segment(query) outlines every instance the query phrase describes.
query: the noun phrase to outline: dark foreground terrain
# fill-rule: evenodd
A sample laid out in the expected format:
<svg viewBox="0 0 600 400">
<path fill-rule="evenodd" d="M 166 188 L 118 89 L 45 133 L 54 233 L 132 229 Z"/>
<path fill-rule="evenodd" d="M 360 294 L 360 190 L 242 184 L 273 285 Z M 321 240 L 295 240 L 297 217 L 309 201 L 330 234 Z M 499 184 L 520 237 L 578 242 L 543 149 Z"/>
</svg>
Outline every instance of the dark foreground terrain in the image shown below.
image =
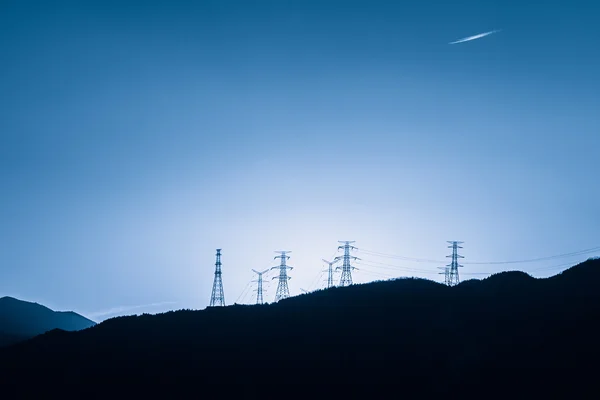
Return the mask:
<svg viewBox="0 0 600 400">
<path fill-rule="evenodd" d="M 63 384 L 70 389 L 84 384 L 88 389 L 123 383 L 139 383 L 134 398 L 153 395 L 157 385 L 176 384 L 196 387 L 196 397 L 204 397 L 215 383 L 225 390 L 232 390 L 235 384 L 247 384 L 239 392 L 255 396 L 274 391 L 273 384 L 290 383 L 296 390 L 286 389 L 286 396 L 295 398 L 306 385 L 322 385 L 315 396 L 356 394 L 357 384 L 369 384 L 372 391 L 394 384 L 394 396 L 366 396 L 370 398 L 418 398 L 440 395 L 487 398 L 503 396 L 537 398 L 549 397 L 582 398 L 583 392 L 595 396 L 600 352 L 600 260 L 589 260 L 551 278 L 535 279 L 521 272 L 501 273 L 481 281 L 466 281 L 453 288 L 422 279 L 404 279 L 321 291 L 262 306 L 234 306 L 196 311 L 180 311 L 163 314 L 116 318 L 79 332 L 54 331 L 0 350 L 0 383 L 36 382 L 33 388 L 47 395 L 50 387 Z"/>
<path fill-rule="evenodd" d="M 2 297 L 0 300 L 0 347 L 10 345 L 39 335 L 54 329 L 59 329 L 67 331 L 73 331 L 80 330 L 96 325 L 94 322 L 74 312 L 66 312 L 54 311 L 40 304 L 20 300 L 10 297 Z"/>
</svg>

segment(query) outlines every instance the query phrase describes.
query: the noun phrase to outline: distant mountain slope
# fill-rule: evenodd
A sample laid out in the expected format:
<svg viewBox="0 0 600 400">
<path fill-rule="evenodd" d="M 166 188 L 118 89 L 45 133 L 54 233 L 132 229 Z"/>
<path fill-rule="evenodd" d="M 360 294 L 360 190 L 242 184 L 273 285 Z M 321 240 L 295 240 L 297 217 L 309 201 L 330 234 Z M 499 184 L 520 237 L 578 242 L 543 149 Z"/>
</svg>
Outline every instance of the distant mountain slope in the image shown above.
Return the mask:
<svg viewBox="0 0 600 400">
<path fill-rule="evenodd" d="M 95 322 L 73 312 L 57 312 L 39 304 L 23 301 L 10 297 L 2 297 L 0 300 L 0 346 L 11 344 L 21 340 L 27 339 L 54 329 L 59 329 L 67 331 L 81 330 L 95 325 Z"/>
<path fill-rule="evenodd" d="M 153 384 L 220 384 L 227 388 L 236 383 L 252 385 L 266 380 L 300 386 L 310 383 L 323 385 L 318 394 L 353 395 L 357 384 L 368 383 L 372 388 L 392 383 L 405 398 L 430 398 L 430 394 L 458 396 L 468 389 L 476 391 L 479 398 L 489 398 L 503 390 L 514 394 L 510 397 L 556 398 L 558 384 L 568 385 L 570 398 L 578 398 L 577 391 L 596 392 L 595 374 L 600 355 L 600 298 L 598 287 L 600 280 L 600 260 L 589 260 L 553 278 L 536 279 L 519 272 L 497 274 L 481 281 L 470 281 L 452 288 L 422 279 L 402 279 L 320 291 L 261 306 L 238 306 L 115 318 L 80 332 L 52 331 L 26 342 L 0 349 L 0 382 L 49 381 L 66 384 L 85 383 L 95 388 L 118 381 L 139 383 L 137 395 L 153 395 Z"/>
</svg>

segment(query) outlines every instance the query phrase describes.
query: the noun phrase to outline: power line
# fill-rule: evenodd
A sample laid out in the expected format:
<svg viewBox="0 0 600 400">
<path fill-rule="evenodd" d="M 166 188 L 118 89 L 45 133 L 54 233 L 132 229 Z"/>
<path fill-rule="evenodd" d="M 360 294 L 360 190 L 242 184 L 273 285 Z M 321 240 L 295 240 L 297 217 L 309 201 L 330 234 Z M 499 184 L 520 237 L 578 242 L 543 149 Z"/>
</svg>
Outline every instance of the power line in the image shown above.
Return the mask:
<svg viewBox="0 0 600 400">
<path fill-rule="evenodd" d="M 407 261 L 430 262 L 441 262 L 441 261 L 419 258 L 407 257 L 357 248 L 344 241 L 344 246 L 338 246 L 337 251 L 344 248 L 344 256 L 335 257 L 333 263 L 345 258 L 348 256 L 346 264 L 351 267 L 346 270 L 352 284 L 351 269 L 359 270 L 350 264 L 350 258 L 356 259 L 356 264 L 366 267 L 399 272 L 405 272 L 421 274 L 437 274 L 436 271 L 387 263 L 368 259 L 364 260 L 349 255 L 349 250 L 354 250 L 377 257 L 395 258 Z M 502 261 L 474 262 L 464 262 L 465 265 L 491 265 L 514 264 L 543 261 L 588 254 L 593 252 L 600 251 L 600 246 L 577 251 L 549 256 L 529 259 Z M 274 258 L 282 258 L 282 264 L 271 269 L 280 269 L 279 277 L 279 282 L 276 297 L 276 301 L 282 298 L 289 297 L 289 290 L 287 282 L 290 278 L 287 274 L 287 269 L 293 269 L 285 263 L 289 258 L 287 250 Z M 217 260 L 215 264 L 215 277 L 210 306 L 224 305 L 223 288 L 221 270 L 221 249 L 217 249 Z M 574 261 L 556 265 L 546 266 L 525 271 L 531 273 L 549 271 L 575 265 Z M 401 277 L 361 267 L 362 274 L 390 278 L 398 278 Z M 470 276 L 495 274 L 504 271 L 491 271 L 487 272 L 471 271 L 462 274 Z M 262 295 L 265 291 L 264 284 L 270 285 L 270 281 L 263 281 L 257 290 L 257 304 L 262 298 L 258 292 Z M 247 283 L 242 292 L 236 301 L 237 304 L 241 298 L 248 294 L 253 282 L 259 281 L 252 281 Z M 330 270 L 321 271 L 309 287 L 312 291 L 325 272 Z M 333 277 L 328 274 L 327 288 L 333 286 Z M 346 286 L 348 281 L 343 275 L 339 285 Z M 336 271 L 341 269 L 344 276 L 344 268 L 337 267 Z M 261 273 L 268 275 L 268 269 Z M 282 266 L 285 265 L 284 273 L 282 275 Z M 331 273 L 335 272 L 330 265 Z M 463 258 L 457 254 L 458 258 Z"/>
<path fill-rule="evenodd" d="M 249 281 L 244 288 L 236 300 L 236 301 L 234 302 L 239 304 L 240 299 L 246 294 L 248 289 L 250 288 L 252 281 Z"/>
<path fill-rule="evenodd" d="M 543 257 L 518 260 L 496 261 L 482 261 L 464 262 L 464 264 L 475 265 L 513 264 L 543 261 L 554 259 L 586 254 L 600 251 L 600 246 L 573 252 Z M 409 257 L 391 254 L 362 249 L 356 249 L 360 252 L 370 254 L 376 256 L 387 258 L 399 259 L 407 261 L 421 262 L 426 263 L 443 263 L 443 260 L 436 260 L 421 258 Z"/>
<path fill-rule="evenodd" d="M 391 270 L 399 270 L 411 272 L 434 273 L 438 272 L 422 269 L 411 267 L 402 266 L 376 261 L 370 260 L 362 260 L 356 263 L 362 265 L 368 265 L 373 267 L 386 269 Z M 574 265 L 574 261 L 552 266 L 547 266 L 530 270 L 527 271 L 534 272 L 539 270 L 552 269 L 559 268 L 565 266 L 570 266 Z M 469 274 L 467 275 L 478 274 L 491 274 L 503 271 L 491 271 L 489 272 L 463 272 L 463 274 Z M 470 264 L 466 262 L 462 264 Z"/>
<path fill-rule="evenodd" d="M 543 267 L 527 271 L 530 272 L 534 272 L 550 270 L 567 267 L 570 267 L 574 265 L 573 261 L 569 263 L 563 263 L 558 265 Z"/>
<path fill-rule="evenodd" d="M 438 274 L 438 272 L 434 270 L 429 270 L 403 266 L 375 261 L 369 260 L 361 260 L 356 263 L 360 265 L 367 265 L 372 267 L 384 269 L 397 271 L 399 270 L 409 272 L 415 272 L 433 274 Z"/>
<path fill-rule="evenodd" d="M 374 271 L 363 267 L 365 267 L 380 269 L 384 269 L 389 271 L 406 272 L 412 272 L 422 274 L 439 274 L 435 271 L 403 266 L 376 261 L 370 260 L 360 260 L 355 263 L 362 266 L 361 271 L 367 274 L 372 275 L 383 276 L 391 278 L 397 278 L 400 276 L 396 276 Z M 555 269 L 575 265 L 575 262 L 571 262 L 567 263 L 563 263 L 556 265 L 548 266 L 527 271 L 528 272 L 535 272 Z M 475 271 L 473 272 L 463 272 L 462 275 L 470 276 L 485 275 L 490 275 L 504 271 L 495 271 L 481 272 Z"/>
<path fill-rule="evenodd" d="M 581 255 L 593 252 L 600 251 L 600 246 L 594 248 L 568 253 L 544 257 L 529 259 L 518 260 L 504 261 L 499 261 L 477 262 L 466 262 L 463 264 L 478 265 L 482 265 L 486 264 L 490 265 L 495 264 L 515 264 L 532 262 L 543 261 L 559 258 Z"/>
<path fill-rule="evenodd" d="M 401 272 L 413 272 L 421 274 L 439 274 L 439 272 L 394 265 L 392 264 L 385 264 L 385 266 L 372 264 L 377 262 L 369 260 L 364 260 L 357 262 L 357 264 L 363 266 L 362 270 L 363 272 L 368 271 L 368 273 L 375 273 L 384 276 L 393 277 L 397 278 L 399 276 L 390 275 L 367 270 L 364 267 L 369 267 Z M 556 265 L 548 266 L 525 271 L 523 272 L 531 273 L 549 271 L 561 268 L 570 267 L 576 264 L 576 262 L 571 262 L 567 263 L 563 263 Z M 506 270 L 502 271 L 474 272 L 462 272 L 461 275 L 476 276 L 491 275 L 502 272 L 506 272 Z"/>
<path fill-rule="evenodd" d="M 406 261 L 420 262 L 425 263 L 437 263 L 435 264 L 443 263 L 444 261 L 428 259 L 420 258 L 409 257 L 378 252 L 362 249 L 357 249 L 357 251 L 375 256 L 378 256 L 386 258 L 398 259 Z"/>
<path fill-rule="evenodd" d="M 312 283 L 308 286 L 310 290 L 314 289 L 317 284 L 320 280 L 323 274 L 323 271 L 321 271 L 316 275 L 315 279 L 313 279 Z"/>
<path fill-rule="evenodd" d="M 391 278 L 398 278 L 397 276 L 369 270 L 370 269 L 361 268 L 360 273 L 364 273 L 377 276 Z"/>
<path fill-rule="evenodd" d="M 318 283 L 320 288 L 321 279 L 323 275 L 324 272 L 328 272 L 326 270 L 324 271 L 320 271 L 315 277 L 309 286 L 308 286 L 310 290 L 314 290 Z M 333 259 L 334 258 L 336 253 L 340 250 L 336 249 L 330 258 L 331 259 Z"/>
</svg>

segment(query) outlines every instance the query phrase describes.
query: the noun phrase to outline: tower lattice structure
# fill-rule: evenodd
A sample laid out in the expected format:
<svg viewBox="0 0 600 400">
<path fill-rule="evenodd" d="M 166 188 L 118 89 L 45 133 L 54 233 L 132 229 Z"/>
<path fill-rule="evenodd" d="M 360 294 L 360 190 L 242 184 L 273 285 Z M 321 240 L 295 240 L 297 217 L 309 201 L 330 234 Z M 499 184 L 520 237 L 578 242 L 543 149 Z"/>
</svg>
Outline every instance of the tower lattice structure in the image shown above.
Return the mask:
<svg viewBox="0 0 600 400">
<path fill-rule="evenodd" d="M 257 282 L 258 286 L 259 287 L 255 290 L 257 293 L 257 299 L 256 304 L 262 304 L 264 303 L 263 296 L 263 274 L 269 271 L 269 269 L 265 270 L 261 272 L 258 271 L 253 269 L 252 271 L 254 272 L 258 275 L 258 279 L 252 282 Z"/>
<path fill-rule="evenodd" d="M 447 241 L 451 245 L 447 247 L 452 249 L 452 254 L 447 256 L 447 257 L 451 258 L 451 264 L 446 265 L 444 273 L 445 275 L 445 284 L 449 286 L 454 286 L 460 283 L 458 267 L 464 267 L 458 263 L 458 258 L 464 258 L 463 256 L 458 254 L 458 250 L 463 248 L 459 245 L 465 242 L 457 241 Z"/>
<path fill-rule="evenodd" d="M 291 253 L 291 251 L 275 251 L 280 254 L 273 259 L 281 258 L 281 262 L 279 266 L 273 267 L 270 269 L 279 269 L 279 277 L 274 277 L 271 279 L 278 279 L 278 284 L 276 293 L 275 298 L 275 302 L 289 297 L 290 296 L 288 284 L 288 280 L 292 278 L 287 275 L 287 270 L 290 270 L 294 268 L 287 265 L 286 261 L 290 258 L 287 254 Z"/>
<path fill-rule="evenodd" d="M 214 279 L 211 297 L 210 302 L 210 307 L 219 306 L 225 306 L 224 294 L 223 287 L 222 279 L 221 262 L 221 249 L 217 249 L 216 258 L 215 268 Z"/>
<path fill-rule="evenodd" d="M 334 286 L 333 275 L 333 265 L 340 259 L 336 259 L 333 261 L 328 261 L 324 259 L 321 260 L 328 264 L 328 266 L 327 273 L 328 271 L 327 287 L 328 289 Z"/>
<path fill-rule="evenodd" d="M 335 260 L 343 259 L 342 272 L 340 280 L 340 286 L 347 286 L 352 285 L 352 270 L 358 269 L 351 265 L 350 260 L 352 259 L 357 260 L 360 258 L 350 255 L 350 251 L 357 248 L 351 245 L 355 241 L 338 241 L 344 245 L 337 248 L 339 249 L 344 249 L 344 255 L 336 257 Z M 337 267 L 336 270 L 341 268 Z"/>
</svg>

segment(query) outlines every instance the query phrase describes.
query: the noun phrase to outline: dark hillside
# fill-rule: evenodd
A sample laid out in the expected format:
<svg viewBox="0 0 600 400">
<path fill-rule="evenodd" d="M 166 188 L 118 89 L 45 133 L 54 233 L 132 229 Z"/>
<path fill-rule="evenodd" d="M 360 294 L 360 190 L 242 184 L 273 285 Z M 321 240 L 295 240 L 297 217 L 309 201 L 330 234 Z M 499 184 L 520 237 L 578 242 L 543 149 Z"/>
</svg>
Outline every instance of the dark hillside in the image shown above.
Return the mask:
<svg viewBox="0 0 600 400">
<path fill-rule="evenodd" d="M 0 346 L 8 346 L 19 342 L 27 339 L 27 337 L 14 334 L 10 333 L 0 332 Z"/>
<path fill-rule="evenodd" d="M 394 384 L 410 399 L 428 394 L 450 394 L 456 388 L 475 391 L 486 398 L 503 390 L 542 396 L 556 394 L 556 384 L 567 385 L 570 391 L 595 390 L 594 381 L 583 378 L 597 369 L 596 363 L 600 355 L 600 298 L 589 291 L 588 282 L 600 279 L 600 260 L 589 260 L 551 279 L 535 279 L 518 271 L 498 274 L 481 281 L 470 281 L 453 288 L 421 279 L 403 279 L 320 291 L 288 299 L 275 304 L 259 306 L 236 305 L 223 308 L 115 318 L 80 332 L 53 331 L 0 351 L 1 380 L 9 381 L 50 379 L 70 384 L 85 382 L 100 387 L 106 382 L 143 382 L 139 395 L 152 393 L 151 384 L 192 382 L 196 385 L 244 383 L 251 385 L 262 379 L 297 385 L 329 382 L 333 389 L 346 379 L 338 394 L 351 393 L 355 383 Z"/>
<path fill-rule="evenodd" d="M 81 330 L 96 325 L 93 321 L 73 312 L 57 312 L 39 304 L 20 300 L 10 297 L 2 297 L 0 300 L 0 333 L 0 346 L 12 344 L 18 341 L 30 338 L 53 329 L 60 329 L 70 331 Z"/>
</svg>

